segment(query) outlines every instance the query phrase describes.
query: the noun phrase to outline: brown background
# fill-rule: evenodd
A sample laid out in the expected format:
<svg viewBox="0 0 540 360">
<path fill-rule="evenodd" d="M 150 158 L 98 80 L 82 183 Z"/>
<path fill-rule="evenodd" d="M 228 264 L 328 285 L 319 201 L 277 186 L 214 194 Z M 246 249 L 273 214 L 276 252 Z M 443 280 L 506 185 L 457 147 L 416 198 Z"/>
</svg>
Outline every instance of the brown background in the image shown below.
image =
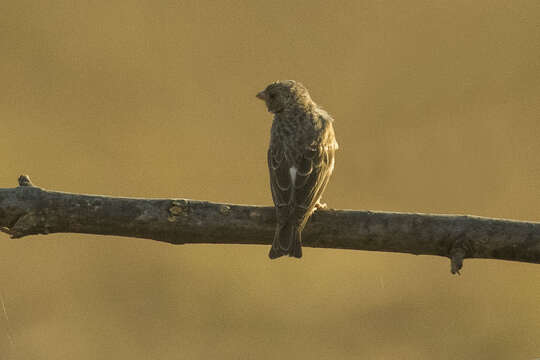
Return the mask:
<svg viewBox="0 0 540 360">
<path fill-rule="evenodd" d="M 304 82 L 315 99 L 333 114 L 340 147 L 335 174 L 324 197 L 330 207 L 380 210 L 469 214 L 540 221 L 540 1 L 381 1 L 341 2 L 319 1 L 212 2 L 152 1 L 90 2 L 3 1 L 0 7 L 0 187 L 13 187 L 19 173 L 28 173 L 38 186 L 64 191 L 142 197 L 181 197 L 250 204 L 271 204 L 265 160 L 271 117 L 253 95 L 271 81 L 292 78 Z M 540 356 L 540 265 L 468 259 L 462 277 L 450 276 L 447 258 L 305 248 L 305 259 L 269 262 L 266 246 L 173 246 L 135 239 L 64 234 L 31 237 L 16 241 L 0 236 L 0 289 L 7 314 L 0 311 L 0 359 L 304 359 L 530 359 Z"/>
</svg>

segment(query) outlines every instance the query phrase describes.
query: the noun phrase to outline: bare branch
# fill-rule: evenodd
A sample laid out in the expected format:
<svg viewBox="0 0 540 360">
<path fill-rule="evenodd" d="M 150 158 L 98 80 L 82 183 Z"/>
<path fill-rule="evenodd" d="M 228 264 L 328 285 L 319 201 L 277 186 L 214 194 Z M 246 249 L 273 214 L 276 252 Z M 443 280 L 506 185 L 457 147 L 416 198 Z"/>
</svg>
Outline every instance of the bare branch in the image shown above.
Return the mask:
<svg viewBox="0 0 540 360">
<path fill-rule="evenodd" d="M 16 238 L 34 234 L 67 233 L 80 233 L 125 236 L 150 239 L 174 244 L 199 243 L 242 244 L 270 244 L 274 235 L 275 215 L 273 207 L 223 204 L 183 199 L 149 199 L 125 198 L 75 194 L 49 191 L 33 186 L 28 176 L 20 176 L 18 188 L 0 189 L 0 230 Z M 444 215 L 338 210 L 319 210 L 313 215 L 304 232 L 304 246 L 311 247 L 349 249 L 409 253 L 420 255 L 436 255 L 451 258 L 451 273 L 459 273 L 464 258 L 485 258 L 540 263 L 540 223 L 457 215 Z"/>
</svg>

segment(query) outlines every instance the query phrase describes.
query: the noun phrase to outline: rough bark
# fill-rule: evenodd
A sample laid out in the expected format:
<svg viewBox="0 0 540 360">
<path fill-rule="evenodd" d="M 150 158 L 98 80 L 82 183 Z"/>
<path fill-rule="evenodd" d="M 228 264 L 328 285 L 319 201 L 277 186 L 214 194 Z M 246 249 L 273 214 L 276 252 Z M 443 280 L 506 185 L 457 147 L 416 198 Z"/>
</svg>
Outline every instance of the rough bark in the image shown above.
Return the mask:
<svg viewBox="0 0 540 360">
<path fill-rule="evenodd" d="M 110 197 L 95 195 L 86 195 L 49 191 L 33 186 L 28 176 L 20 176 L 18 188 L 0 189 L 0 230 L 16 238 L 37 234 L 64 233 L 80 233 L 125 236 L 149 239 L 175 244 L 199 243 L 242 244 L 270 244 L 274 235 L 275 215 L 273 207 L 224 204 L 184 199 L 149 199 Z M 459 273 L 464 258 L 485 258 L 540 263 L 540 223 L 457 215 L 441 215 L 343 210 L 319 210 L 313 215 L 304 231 L 304 246 L 311 247 L 381 251 L 450 257 L 452 273 Z"/>
</svg>

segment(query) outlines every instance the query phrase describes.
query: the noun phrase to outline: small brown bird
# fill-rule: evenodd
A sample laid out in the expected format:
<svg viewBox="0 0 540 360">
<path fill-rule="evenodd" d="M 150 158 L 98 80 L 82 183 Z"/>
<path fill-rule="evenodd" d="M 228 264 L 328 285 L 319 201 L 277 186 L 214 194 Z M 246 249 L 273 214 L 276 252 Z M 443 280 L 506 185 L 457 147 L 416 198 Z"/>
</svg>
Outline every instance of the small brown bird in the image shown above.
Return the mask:
<svg viewBox="0 0 540 360">
<path fill-rule="evenodd" d="M 301 243 L 301 233 L 311 215 L 316 208 L 325 207 L 320 200 L 334 168 L 334 154 L 338 148 L 332 123 L 332 117 L 312 100 L 306 88 L 298 82 L 291 80 L 274 82 L 257 94 L 257 98 L 265 101 L 268 111 L 274 114 L 268 156 L 268 163 L 272 196 L 277 216 L 277 226 L 272 246 L 269 253 L 271 259 L 286 255 L 300 258 L 302 254 Z"/>
</svg>

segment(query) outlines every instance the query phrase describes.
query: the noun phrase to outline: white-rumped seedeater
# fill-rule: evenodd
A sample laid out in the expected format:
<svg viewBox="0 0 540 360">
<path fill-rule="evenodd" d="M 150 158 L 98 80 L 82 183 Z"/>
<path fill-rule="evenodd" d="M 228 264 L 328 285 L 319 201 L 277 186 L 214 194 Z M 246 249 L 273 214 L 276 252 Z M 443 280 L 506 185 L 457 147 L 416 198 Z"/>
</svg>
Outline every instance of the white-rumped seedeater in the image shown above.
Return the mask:
<svg viewBox="0 0 540 360">
<path fill-rule="evenodd" d="M 312 100 L 306 88 L 298 82 L 291 80 L 274 82 L 257 94 L 257 98 L 265 101 L 268 111 L 274 114 L 268 156 L 268 164 L 271 190 L 277 216 L 277 226 L 272 246 L 269 253 L 271 259 L 286 255 L 300 258 L 302 254 L 301 243 L 301 233 L 309 218 L 316 208 L 326 206 L 319 202 L 334 168 L 334 156 L 338 146 L 334 133 L 332 117 Z"/>
</svg>

